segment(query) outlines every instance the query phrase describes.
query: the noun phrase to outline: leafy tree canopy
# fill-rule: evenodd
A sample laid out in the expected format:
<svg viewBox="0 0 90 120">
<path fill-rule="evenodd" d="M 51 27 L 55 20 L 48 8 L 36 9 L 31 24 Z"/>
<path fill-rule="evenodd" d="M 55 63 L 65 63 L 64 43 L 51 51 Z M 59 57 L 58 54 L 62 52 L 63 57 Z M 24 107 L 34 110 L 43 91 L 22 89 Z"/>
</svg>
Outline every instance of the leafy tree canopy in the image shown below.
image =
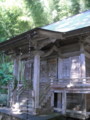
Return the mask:
<svg viewBox="0 0 90 120">
<path fill-rule="evenodd" d="M 19 34 L 36 27 L 40 27 L 51 23 L 62 19 L 63 18 L 73 15 L 86 10 L 89 9 L 90 9 L 90 0 L 16 0 L 0 0 L 0 42 L 8 39 Z"/>
</svg>

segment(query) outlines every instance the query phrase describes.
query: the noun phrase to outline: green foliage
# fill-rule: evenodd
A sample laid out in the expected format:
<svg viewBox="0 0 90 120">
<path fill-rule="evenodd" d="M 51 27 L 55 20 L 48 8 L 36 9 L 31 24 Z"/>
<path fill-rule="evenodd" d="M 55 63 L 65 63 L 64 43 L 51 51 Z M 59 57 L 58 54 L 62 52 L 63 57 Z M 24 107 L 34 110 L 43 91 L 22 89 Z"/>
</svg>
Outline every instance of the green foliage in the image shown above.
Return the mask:
<svg viewBox="0 0 90 120">
<path fill-rule="evenodd" d="M 48 21 L 47 14 L 44 10 L 44 9 L 40 0 L 34 1 L 36 0 L 28 0 L 26 1 L 25 1 L 28 7 L 28 9 L 31 13 L 31 14 L 35 27 L 39 27 L 45 25 L 49 23 Z"/>
<path fill-rule="evenodd" d="M 60 7 L 59 2 L 60 4 L 60 0 L 53 0 L 53 8 L 52 6 L 53 14 L 55 14 L 56 14 L 54 18 L 54 21 L 58 21 L 60 18 L 59 17 Z M 55 13 L 55 12 L 56 12 L 57 13 Z"/>
<path fill-rule="evenodd" d="M 90 0 L 84 0 L 85 4 L 85 7 L 88 9 L 90 9 Z"/>
<path fill-rule="evenodd" d="M 0 88 L 0 94 L 7 94 L 8 93 L 7 89 L 3 88 Z"/>
<path fill-rule="evenodd" d="M 71 10 L 72 14 L 78 14 L 80 10 L 80 0 L 71 0 Z"/>
<path fill-rule="evenodd" d="M 1 0 L 0 3 L 0 41 L 3 41 L 17 35 L 33 28 L 36 27 L 45 26 L 43 25 L 50 24 L 52 22 L 54 22 L 66 17 L 69 16 L 76 14 L 84 10 L 90 9 L 90 0 L 17 0 L 17 3 L 16 0 Z"/>
<path fill-rule="evenodd" d="M 84 11 L 90 9 L 90 0 L 80 0 L 80 2 L 81 10 Z"/>
<path fill-rule="evenodd" d="M 4 55 L 4 53 L 1 53 L 0 56 L 1 60 L 0 58 L 0 86 L 7 86 L 8 82 L 13 79 L 12 70 L 13 66 L 12 68 L 12 61 L 10 60 L 11 58 L 7 56 Z M 1 88 L 0 90 L 1 92 Z"/>
<path fill-rule="evenodd" d="M 3 63 L 0 67 L 0 86 L 3 86 L 8 84 L 8 81 L 12 80 L 13 76 L 12 73 L 11 69 L 10 71 L 12 65 L 10 64 L 12 63 Z"/>
<path fill-rule="evenodd" d="M 4 105 L 5 107 L 7 104 L 7 95 L 5 94 L 0 94 L 0 104 Z"/>
<path fill-rule="evenodd" d="M 15 36 L 19 34 L 28 30 L 32 26 L 31 17 L 29 17 L 27 11 L 26 11 L 24 3 L 19 1 L 20 0 L 17 0 L 17 2 L 14 0 L 10 1 L 12 0 L 3 0 L 5 1 L 0 1 L 0 41 L 3 41 L 10 38 L 11 37 Z"/>
</svg>

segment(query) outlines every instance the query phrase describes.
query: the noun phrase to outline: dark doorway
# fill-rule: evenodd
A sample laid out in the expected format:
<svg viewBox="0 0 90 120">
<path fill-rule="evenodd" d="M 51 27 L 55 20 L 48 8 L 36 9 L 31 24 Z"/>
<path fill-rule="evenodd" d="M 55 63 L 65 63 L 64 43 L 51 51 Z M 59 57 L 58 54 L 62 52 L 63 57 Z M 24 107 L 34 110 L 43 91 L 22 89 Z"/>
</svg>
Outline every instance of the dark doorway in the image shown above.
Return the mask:
<svg viewBox="0 0 90 120">
<path fill-rule="evenodd" d="M 54 107 L 57 107 L 57 103 L 58 95 L 57 93 L 54 93 Z"/>
</svg>

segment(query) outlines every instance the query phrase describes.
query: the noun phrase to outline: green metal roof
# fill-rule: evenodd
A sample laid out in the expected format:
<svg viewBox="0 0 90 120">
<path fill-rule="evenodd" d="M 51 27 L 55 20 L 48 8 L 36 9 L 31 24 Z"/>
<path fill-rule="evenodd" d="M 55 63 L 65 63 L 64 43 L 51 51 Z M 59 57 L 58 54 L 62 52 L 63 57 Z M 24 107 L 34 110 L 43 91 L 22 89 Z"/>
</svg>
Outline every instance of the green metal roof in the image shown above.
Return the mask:
<svg viewBox="0 0 90 120">
<path fill-rule="evenodd" d="M 82 13 L 76 15 L 68 18 L 61 21 L 56 22 L 52 24 L 42 27 L 42 29 L 53 31 L 60 32 L 67 32 L 79 29 L 90 26 L 90 10 L 86 11 Z"/>
</svg>

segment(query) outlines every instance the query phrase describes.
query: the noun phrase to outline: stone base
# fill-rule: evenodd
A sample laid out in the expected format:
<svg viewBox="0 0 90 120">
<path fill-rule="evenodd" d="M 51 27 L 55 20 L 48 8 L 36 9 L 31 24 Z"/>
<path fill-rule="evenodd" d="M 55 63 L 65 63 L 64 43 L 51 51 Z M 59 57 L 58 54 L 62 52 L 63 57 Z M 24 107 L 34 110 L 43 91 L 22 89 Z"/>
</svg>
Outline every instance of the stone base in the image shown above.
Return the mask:
<svg viewBox="0 0 90 120">
<path fill-rule="evenodd" d="M 14 116 L 2 113 L 0 113 L 0 120 L 22 120 L 22 119 L 15 117 Z"/>
<path fill-rule="evenodd" d="M 22 113 L 24 114 L 13 114 L 11 110 L 12 109 L 6 108 L 0 108 L 0 120 L 38 120 L 36 119 L 41 120 L 49 120 L 53 118 L 59 117 L 61 115 L 59 114 L 54 113 L 52 114 L 48 114 L 50 113 L 43 115 L 33 115 Z"/>
</svg>

